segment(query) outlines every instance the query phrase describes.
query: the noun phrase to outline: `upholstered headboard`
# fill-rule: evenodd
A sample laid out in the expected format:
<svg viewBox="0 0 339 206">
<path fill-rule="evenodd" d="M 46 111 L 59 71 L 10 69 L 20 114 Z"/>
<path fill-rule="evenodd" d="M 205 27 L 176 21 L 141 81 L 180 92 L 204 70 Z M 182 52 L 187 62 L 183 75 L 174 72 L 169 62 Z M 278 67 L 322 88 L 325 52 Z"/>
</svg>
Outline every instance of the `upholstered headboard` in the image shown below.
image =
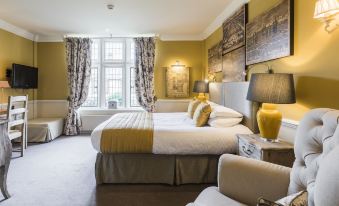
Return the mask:
<svg viewBox="0 0 339 206">
<path fill-rule="evenodd" d="M 210 101 L 211 101 L 229 108 L 231 108 L 243 114 L 244 116 L 243 124 L 253 131 L 254 133 L 258 133 L 258 128 L 257 123 L 256 114 L 259 108 L 259 104 L 254 102 L 248 101 L 246 98 L 249 85 L 249 82 L 229 82 L 225 83 L 209 83 Z"/>
<path fill-rule="evenodd" d="M 209 83 L 209 100 L 215 103 L 220 105 L 224 105 L 224 87 L 224 83 L 218 83 L 212 82 L 214 83 Z"/>
</svg>

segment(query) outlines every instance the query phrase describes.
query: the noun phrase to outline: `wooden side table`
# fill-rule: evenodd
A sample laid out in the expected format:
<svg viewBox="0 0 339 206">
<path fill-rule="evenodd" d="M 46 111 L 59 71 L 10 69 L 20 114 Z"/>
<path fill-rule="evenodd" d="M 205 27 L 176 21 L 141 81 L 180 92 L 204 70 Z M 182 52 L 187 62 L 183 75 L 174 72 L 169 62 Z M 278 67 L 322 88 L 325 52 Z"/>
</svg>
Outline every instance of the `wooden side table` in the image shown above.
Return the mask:
<svg viewBox="0 0 339 206">
<path fill-rule="evenodd" d="M 12 153 L 12 145 L 9 139 L 7 129 L 7 120 L 1 119 L 0 120 L 0 188 L 2 193 L 6 200 L 10 197 L 10 196 L 7 190 L 7 175 L 11 159 Z"/>
<path fill-rule="evenodd" d="M 288 143 L 280 141 L 275 143 L 264 141 L 266 140 L 261 139 L 259 135 L 246 135 L 238 134 L 238 155 L 246 157 L 256 159 L 273 163 L 289 167 L 292 167 L 295 159 L 294 150 L 294 146 Z"/>
</svg>

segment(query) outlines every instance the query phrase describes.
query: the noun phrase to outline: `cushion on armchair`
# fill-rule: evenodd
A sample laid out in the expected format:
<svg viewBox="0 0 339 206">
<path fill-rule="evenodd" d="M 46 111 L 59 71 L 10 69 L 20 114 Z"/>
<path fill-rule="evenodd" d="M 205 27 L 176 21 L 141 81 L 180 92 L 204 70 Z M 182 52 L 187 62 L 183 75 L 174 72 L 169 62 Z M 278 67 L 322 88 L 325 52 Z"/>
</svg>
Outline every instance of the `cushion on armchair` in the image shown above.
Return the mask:
<svg viewBox="0 0 339 206">
<path fill-rule="evenodd" d="M 260 198 L 259 197 L 257 206 L 307 206 L 308 204 L 308 195 L 307 191 L 302 191 L 295 194 L 290 195 L 279 200 L 274 202 L 269 200 L 267 200 L 264 198 Z"/>
</svg>

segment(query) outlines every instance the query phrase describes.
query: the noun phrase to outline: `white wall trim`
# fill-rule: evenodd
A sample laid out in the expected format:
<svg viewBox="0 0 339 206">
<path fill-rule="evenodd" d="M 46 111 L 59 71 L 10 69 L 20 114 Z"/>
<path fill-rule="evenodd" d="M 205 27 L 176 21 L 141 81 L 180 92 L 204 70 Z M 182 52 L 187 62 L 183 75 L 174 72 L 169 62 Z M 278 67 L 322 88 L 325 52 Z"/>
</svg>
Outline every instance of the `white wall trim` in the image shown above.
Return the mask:
<svg viewBox="0 0 339 206">
<path fill-rule="evenodd" d="M 282 125 L 286 127 L 292 128 L 293 129 L 297 129 L 297 128 L 299 125 L 299 121 L 297 121 L 289 119 L 283 119 L 282 121 Z"/>
<path fill-rule="evenodd" d="M 165 35 L 160 35 L 160 40 L 165 41 L 203 41 L 204 39 L 204 38 L 202 34 L 196 35 L 169 35 L 163 34 Z"/>
<path fill-rule="evenodd" d="M 82 131 L 92 131 L 97 125 L 106 120 L 110 118 L 113 114 L 117 113 L 126 112 L 136 112 L 141 110 L 137 108 L 121 108 L 116 110 L 112 109 L 98 108 L 80 108 L 79 112 L 80 112 L 83 124 Z M 34 100 L 35 111 L 34 117 L 64 117 L 67 115 L 68 107 L 68 100 Z M 157 112 L 186 112 L 190 99 L 159 99 L 156 103 Z M 285 141 L 292 143 L 294 142 L 294 139 L 299 122 L 294 120 L 287 119 L 283 119 L 282 124 L 279 135 L 279 138 Z M 33 107 L 33 101 L 29 101 L 29 108 L 32 109 Z M 32 112 L 30 112 L 28 116 L 32 116 Z"/>
<path fill-rule="evenodd" d="M 68 101 L 66 100 L 34 100 L 40 103 L 68 103 Z"/>
<path fill-rule="evenodd" d="M 294 144 L 296 133 L 297 129 L 299 125 L 299 122 L 294 120 L 287 119 L 283 119 L 282 122 L 282 124 L 279 133 L 278 138 L 284 141 L 288 142 L 292 144 Z"/>
<path fill-rule="evenodd" d="M 35 40 L 35 37 L 36 35 L 24 29 L 11 24 L 5 21 L 0 19 L 0 28 L 4 30 L 12 33 L 27 39 L 33 41 Z"/>
<path fill-rule="evenodd" d="M 51 36 L 43 35 L 37 35 L 36 42 L 63 42 L 63 36 L 61 35 L 49 35 Z"/>
</svg>

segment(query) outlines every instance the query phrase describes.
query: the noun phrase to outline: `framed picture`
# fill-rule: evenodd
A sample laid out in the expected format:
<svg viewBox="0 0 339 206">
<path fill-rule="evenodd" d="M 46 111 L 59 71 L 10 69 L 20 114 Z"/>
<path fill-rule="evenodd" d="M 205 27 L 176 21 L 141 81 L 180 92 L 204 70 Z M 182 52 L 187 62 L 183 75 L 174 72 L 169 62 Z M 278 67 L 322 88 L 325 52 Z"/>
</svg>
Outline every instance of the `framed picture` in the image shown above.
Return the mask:
<svg viewBox="0 0 339 206">
<path fill-rule="evenodd" d="M 212 48 L 208 50 L 208 72 L 209 74 L 214 73 L 221 72 L 222 70 L 222 41 L 220 42 L 212 47 Z"/>
<path fill-rule="evenodd" d="M 244 46 L 242 47 L 237 49 L 224 55 L 223 58 L 223 82 L 234 82 L 245 81 L 245 71 L 246 67 L 245 60 L 245 48 Z"/>
<path fill-rule="evenodd" d="M 294 0 L 283 0 L 271 9 L 262 14 L 257 17 L 251 22 L 247 24 L 246 29 L 246 65 L 250 65 L 292 55 L 293 55 L 293 45 L 294 41 L 293 37 L 294 17 Z"/>
<path fill-rule="evenodd" d="M 166 91 L 167 97 L 176 98 L 182 98 L 189 97 L 189 68 L 187 67 L 167 67 L 166 70 Z"/>
<path fill-rule="evenodd" d="M 222 26 L 223 30 L 223 45 L 222 54 L 225 55 L 225 54 L 245 45 L 245 33 L 246 25 L 248 17 L 248 7 L 246 3 L 244 6 L 243 6 L 235 13 L 224 22 Z"/>
</svg>

